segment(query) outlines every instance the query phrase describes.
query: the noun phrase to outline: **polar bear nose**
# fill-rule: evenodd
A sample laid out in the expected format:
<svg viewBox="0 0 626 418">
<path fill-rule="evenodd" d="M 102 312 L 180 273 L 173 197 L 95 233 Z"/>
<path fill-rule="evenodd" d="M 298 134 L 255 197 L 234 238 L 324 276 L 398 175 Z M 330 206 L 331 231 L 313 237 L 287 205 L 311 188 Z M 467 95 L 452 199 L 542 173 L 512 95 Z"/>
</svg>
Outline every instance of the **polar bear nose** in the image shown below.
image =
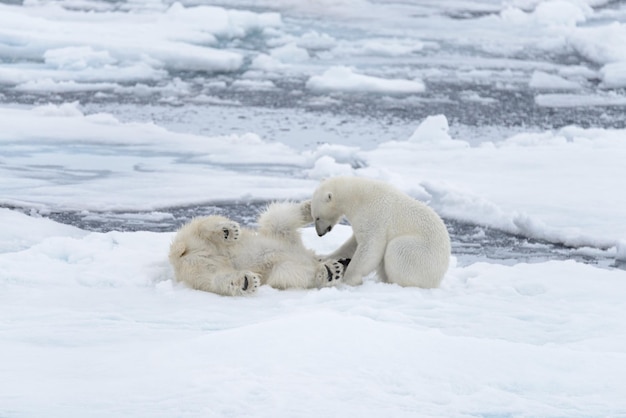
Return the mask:
<svg viewBox="0 0 626 418">
<path fill-rule="evenodd" d="M 328 232 L 328 228 L 324 229 L 324 227 L 319 220 L 320 219 L 316 219 L 315 226 L 316 232 L 320 237 L 327 233 Z"/>
<path fill-rule="evenodd" d="M 315 225 L 316 229 L 317 235 L 321 237 L 332 230 L 332 225 L 327 226 L 329 227 L 324 228 L 324 226 L 317 222 L 316 223 Z"/>
</svg>

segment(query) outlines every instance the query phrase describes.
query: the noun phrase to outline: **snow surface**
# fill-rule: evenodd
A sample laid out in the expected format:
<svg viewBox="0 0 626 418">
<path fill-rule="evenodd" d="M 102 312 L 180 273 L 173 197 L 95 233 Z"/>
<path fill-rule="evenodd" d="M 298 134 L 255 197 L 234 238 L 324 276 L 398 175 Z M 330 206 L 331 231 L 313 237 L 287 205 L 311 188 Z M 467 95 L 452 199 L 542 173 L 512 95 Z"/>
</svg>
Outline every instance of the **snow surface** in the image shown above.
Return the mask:
<svg viewBox="0 0 626 418">
<path fill-rule="evenodd" d="M 345 416 L 380 417 L 626 417 L 626 270 L 626 229 L 626 132 L 623 122 L 626 52 L 626 5 L 602 0 L 422 1 L 306 0 L 158 1 L 32 0 L 0 3 L 0 381 L 0 417 L 227 417 L 296 417 Z M 601 268 L 569 260 L 534 263 L 453 262 L 439 290 L 404 289 L 368 278 L 363 286 L 281 291 L 264 287 L 252 298 L 226 298 L 176 285 L 166 255 L 173 232 L 90 232 L 43 218 L 52 212 L 146 211 L 132 216 L 158 221 L 165 207 L 309 197 L 321 178 L 341 174 L 382 179 L 430 205 L 444 217 L 577 248 L 578 254 L 610 254 L 615 267 Z M 310 227 L 302 231 L 306 245 L 322 254 L 332 251 L 351 234 L 348 226 L 339 226 L 321 240 Z M 470 113 L 494 116 L 462 128 L 452 115 L 429 110 L 442 102 L 452 112 L 469 104 Z M 535 115 L 570 115 L 567 109 L 582 109 L 591 122 L 541 125 Z M 378 119 L 375 106 L 408 114 L 402 121 Z M 513 128 L 506 122 L 517 112 L 523 123 Z"/>
<path fill-rule="evenodd" d="M 165 257 L 172 233 L 133 232 L 87 233 L 4 209 L 0 213 L 3 224 L 19 224 L 23 235 L 34 237 L 28 242 L 15 243 L 10 233 L 0 235 L 1 306 L 0 361 L 0 416 L 164 416 L 196 417 L 200 416 L 311 417 L 355 413 L 364 417 L 465 416 L 622 416 L 625 412 L 626 343 L 625 306 L 626 271 L 597 268 L 568 261 L 506 266 L 480 262 L 463 268 L 452 266 L 439 290 L 406 289 L 369 280 L 363 286 L 300 291 L 278 291 L 263 286 L 255 297 L 230 298 L 188 289 L 174 283 Z M 311 228 L 304 231 L 305 244 L 322 252 L 337 246 L 350 232 L 348 227 L 339 227 L 322 242 Z"/>
<path fill-rule="evenodd" d="M 568 80 L 558 75 L 554 75 L 548 74 L 544 72 L 539 71 L 535 71 L 532 76 L 529 85 L 531 88 L 541 90 L 578 90 L 582 87 L 578 83 Z"/>
<path fill-rule="evenodd" d="M 425 119 L 410 137 L 387 141 L 370 150 L 334 144 L 318 146 L 315 150 L 300 151 L 278 142 L 269 142 L 254 134 L 213 137 L 173 132 L 149 123 L 123 123 L 111 114 L 84 114 L 76 103 L 23 109 L 0 108 L 0 121 L 4 129 L 0 141 L 8 152 L 0 165 L 3 204 L 61 210 L 150 210 L 162 207 L 218 201 L 305 198 L 311 194 L 318 180 L 326 176 L 352 174 L 386 180 L 419 199 L 426 201 L 442 214 L 451 218 L 494 227 L 509 232 L 573 246 L 616 247 L 618 240 L 626 238 L 626 195 L 618 192 L 624 187 L 626 153 L 625 130 L 589 129 L 566 127 L 558 131 L 519 134 L 498 142 L 484 142 L 479 147 L 449 136 L 447 119 L 442 115 Z"/>
<path fill-rule="evenodd" d="M 309 89 L 322 91 L 331 90 L 388 93 L 418 93 L 424 91 L 425 87 L 421 81 L 416 80 L 383 79 L 376 77 L 368 76 L 355 73 L 352 69 L 345 67 L 332 67 L 320 76 L 314 76 L 310 78 L 306 85 Z"/>
</svg>

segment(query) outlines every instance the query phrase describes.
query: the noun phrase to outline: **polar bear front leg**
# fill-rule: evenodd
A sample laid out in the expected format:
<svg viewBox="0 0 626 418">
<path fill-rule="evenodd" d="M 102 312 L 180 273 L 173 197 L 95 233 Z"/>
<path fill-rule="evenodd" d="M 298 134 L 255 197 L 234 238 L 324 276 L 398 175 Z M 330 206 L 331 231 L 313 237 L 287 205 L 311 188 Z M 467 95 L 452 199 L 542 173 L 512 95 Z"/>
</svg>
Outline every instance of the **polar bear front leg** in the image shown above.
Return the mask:
<svg viewBox="0 0 626 418">
<path fill-rule="evenodd" d="M 344 276 L 344 283 L 351 285 L 359 285 L 363 283 L 363 278 L 376 269 L 382 262 L 386 245 L 386 242 L 376 242 L 373 240 L 363 240 L 364 242 L 358 245 L 352 258 L 346 269 Z"/>
<path fill-rule="evenodd" d="M 357 248 L 357 240 L 353 234 L 344 244 L 332 253 L 324 257 L 325 260 L 349 259 L 353 258 Z"/>
</svg>

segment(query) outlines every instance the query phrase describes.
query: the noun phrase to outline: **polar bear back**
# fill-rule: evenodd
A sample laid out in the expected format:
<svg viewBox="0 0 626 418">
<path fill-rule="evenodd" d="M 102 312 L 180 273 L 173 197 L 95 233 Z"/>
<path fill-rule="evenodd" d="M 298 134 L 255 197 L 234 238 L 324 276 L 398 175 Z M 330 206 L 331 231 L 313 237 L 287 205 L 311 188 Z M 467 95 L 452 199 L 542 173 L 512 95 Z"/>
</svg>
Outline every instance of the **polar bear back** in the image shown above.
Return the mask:
<svg viewBox="0 0 626 418">
<path fill-rule="evenodd" d="M 378 227 L 386 231 L 388 240 L 392 237 L 408 234 L 414 234 L 419 235 L 428 240 L 449 240 L 446 227 L 442 220 L 436 212 L 424 203 L 414 199 L 392 186 L 381 181 L 352 177 L 335 177 L 324 182 L 322 186 L 326 191 L 333 192 L 336 206 L 344 208 L 344 213 L 350 221 L 354 229 L 370 229 Z"/>
</svg>

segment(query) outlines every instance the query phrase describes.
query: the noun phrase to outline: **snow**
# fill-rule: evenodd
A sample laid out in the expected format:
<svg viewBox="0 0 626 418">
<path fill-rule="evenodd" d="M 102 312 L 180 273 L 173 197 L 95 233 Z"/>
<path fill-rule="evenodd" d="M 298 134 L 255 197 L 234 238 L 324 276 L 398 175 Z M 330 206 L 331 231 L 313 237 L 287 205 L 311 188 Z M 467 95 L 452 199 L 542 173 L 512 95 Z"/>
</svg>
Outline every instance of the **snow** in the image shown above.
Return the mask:
<svg viewBox="0 0 626 418">
<path fill-rule="evenodd" d="M 401 94 L 419 93 L 425 90 L 424 84 L 419 80 L 386 79 L 355 73 L 351 68 L 345 67 L 332 67 L 319 76 L 312 76 L 307 82 L 306 86 L 310 89 L 320 91 L 350 91 Z"/>
<path fill-rule="evenodd" d="M 283 291 L 262 287 L 256 297 L 228 298 L 188 289 L 174 283 L 165 255 L 172 233 L 68 233 L 68 227 L 1 210 L 2 222 L 20 223 L 22 234 L 39 236 L 26 246 L 11 249 L 2 233 L 0 264 L 2 274 L 0 368 L 2 374 L 0 411 L 7 416 L 129 415 L 138 416 L 319 416 L 340 411 L 356 412 L 361 416 L 458 416 L 516 414 L 540 416 L 618 416 L 626 411 L 623 376 L 626 371 L 626 329 L 621 319 L 626 313 L 622 298 L 626 288 L 625 271 L 600 269 L 567 261 L 507 266 L 483 263 L 451 268 L 440 290 L 405 289 L 368 280 L 362 287 Z M 349 233 L 348 227 L 340 227 L 321 242 L 310 227 L 303 232 L 306 244 L 319 250 L 338 245 Z"/>
<path fill-rule="evenodd" d="M 534 71 L 528 86 L 531 88 L 541 90 L 578 90 L 582 87 L 578 83 L 568 80 L 560 76 L 550 74 L 540 71 Z"/>
<path fill-rule="evenodd" d="M 279 47 L 275 48 L 270 51 L 271 56 L 279 61 L 284 62 L 300 62 L 309 60 L 309 55 L 306 49 L 300 47 L 294 43 L 290 43 Z"/>
<path fill-rule="evenodd" d="M 445 115 L 434 115 L 426 118 L 416 129 L 408 140 L 410 142 L 420 142 L 424 143 L 428 142 L 437 144 L 450 143 L 454 144 L 449 134 L 449 125 Z M 456 144 L 463 144 L 459 142 L 456 142 Z"/>
<path fill-rule="evenodd" d="M 440 2 L 343 0 L 246 0 L 191 2 L 65 0 L 0 3 L 0 387 L 0 417 L 161 417 L 318 417 L 322 416 L 411 417 L 539 416 L 544 417 L 626 416 L 626 303 L 626 193 L 626 130 L 620 118 L 626 105 L 626 10 L 622 3 L 602 0 L 479 0 Z M 110 219 L 172 221 L 163 208 L 238 202 L 307 199 L 321 179 L 336 175 L 356 175 L 384 180 L 434 208 L 447 220 L 469 222 L 477 246 L 488 237 L 483 226 L 521 236 L 573 247 L 569 254 L 592 258 L 606 255 L 612 264 L 600 266 L 568 260 L 498 262 L 455 254 L 440 289 L 403 289 L 368 276 L 363 286 L 281 291 L 264 286 L 252 297 L 226 298 L 177 285 L 166 257 L 173 232 L 92 232 L 44 218 L 66 210 L 92 217 L 111 210 Z M 340 224 L 322 239 L 310 227 L 303 229 L 304 244 L 322 254 L 331 252 L 350 236 L 350 227 Z M 487 116 L 470 125 L 459 124 L 460 109 Z M 598 116 L 579 122 L 580 111 Z M 523 114 L 518 126 L 507 118 Z"/>
<path fill-rule="evenodd" d="M 626 61 L 626 52 L 622 46 L 626 40 L 626 25 L 618 22 L 612 22 L 605 25 L 593 26 L 576 28 L 568 37 L 568 42 L 581 54 L 588 59 L 600 64 L 606 64 Z"/>
<path fill-rule="evenodd" d="M 26 66 L 18 64 L 0 66 L 0 79 L 3 83 L 16 84 L 43 77 L 50 78 L 52 69 L 57 81 L 76 80 L 87 78 L 91 81 L 109 79 L 113 77 L 126 81 L 145 79 L 163 78 L 165 74 L 160 69 L 222 72 L 235 71 L 243 65 L 243 56 L 239 53 L 211 47 L 218 42 L 216 37 L 240 38 L 260 29 L 282 25 L 279 14 L 273 13 L 256 13 L 245 11 L 227 10 L 219 7 L 201 6 L 186 8 L 176 2 L 167 10 L 156 12 L 132 13 L 122 12 L 92 13 L 61 8 L 53 3 L 20 8 L 8 5 L 0 5 L 0 50 L 15 56 L 36 60 L 44 58 L 43 63 Z M 37 27 L 36 31 L 23 30 L 29 27 Z"/>
<path fill-rule="evenodd" d="M 626 261 L 626 240 L 620 240 L 618 243 L 617 247 L 616 260 L 622 261 Z"/>
<path fill-rule="evenodd" d="M 586 18 L 593 13 L 592 9 L 587 5 L 565 0 L 549 0 L 551 1 L 542 2 L 537 5 L 533 13 L 533 16 L 538 22 L 549 25 L 555 25 L 574 26 L 579 23 L 585 22 Z"/>
<path fill-rule="evenodd" d="M 504 266 L 483 262 L 450 269 L 440 290 L 401 289 L 369 279 L 363 287 L 281 292 L 264 287 L 254 298 L 224 298 L 175 285 L 165 257 L 172 233 L 91 233 L 3 209 L 0 259 L 3 331 L 0 364 L 3 414 L 66 416 L 70 414 L 176 416 L 317 416 L 344 408 L 369 416 L 436 416 L 517 413 L 546 416 L 608 415 L 625 411 L 623 375 L 626 371 L 623 291 L 626 273 L 564 261 Z M 81 208 L 172 204 L 193 198 L 200 186 L 203 196 L 229 197 L 228 190 L 263 198 L 269 184 L 272 196 L 305 196 L 315 185 L 309 180 L 339 173 L 376 173 L 424 199 L 445 215 L 482 222 L 513 231 L 579 245 L 592 235 L 555 228 L 559 223 L 603 231 L 595 246 L 617 245 L 616 259 L 623 259 L 623 202 L 613 192 L 623 177 L 623 132 L 569 128 L 557 133 L 523 134 L 499 143 L 475 147 L 450 136 L 445 115 L 427 118 L 409 140 L 385 143 L 371 151 L 325 145 L 311 155 L 268 143 L 254 135 L 208 138 L 179 134 L 145 124 L 122 124 L 111 115 L 84 115 L 74 103 L 26 110 L 3 109 L 4 143 L 13 149 L 10 161 L 30 170 L 25 174 L 3 167 L 4 199 L 44 207 L 53 203 Z M 225 166 L 203 181 L 174 156 L 163 158 L 164 146 L 175 142 L 180 153 L 197 153 L 190 162 L 204 164 L 238 158 L 241 164 L 280 163 L 280 153 L 306 175 L 299 179 L 268 176 L 249 184 L 245 167 L 234 173 Z M 36 161 L 49 159 L 53 147 L 55 163 L 76 174 L 99 169 L 97 155 L 105 144 L 117 166 L 105 188 L 99 178 L 60 182 L 60 174 Z M 310 227 L 304 231 L 306 244 L 322 253 L 334 249 L 349 235 L 349 227 L 339 227 L 322 242 Z M 544 217 L 553 213 L 552 223 L 542 224 L 520 213 L 508 213 L 505 207 L 533 209 Z M 583 175 L 591 169 L 610 183 L 601 188 Z M 134 147 L 144 147 L 141 158 L 128 152 Z M 438 183 L 405 181 L 427 177 Z M 358 157 L 369 165 L 359 170 Z M 499 207 L 486 198 L 504 203 Z"/>
<path fill-rule="evenodd" d="M 605 65 L 600 71 L 602 76 L 602 86 L 606 88 L 622 88 L 626 87 L 626 61 L 621 62 L 617 62 Z"/>
<path fill-rule="evenodd" d="M 609 93 L 591 94 L 555 93 L 556 94 L 540 94 L 535 97 L 535 101 L 539 106 L 546 107 L 586 107 L 609 106 L 626 106 L 626 95 L 613 92 L 607 92 Z"/>
<path fill-rule="evenodd" d="M 446 216 L 567 245 L 610 248 L 626 236 L 626 197 L 614 191 L 623 188 L 625 149 L 624 130 L 586 129 L 567 127 L 555 132 L 523 133 L 495 143 L 486 142 L 474 147 L 464 140 L 450 137 L 446 118 L 443 114 L 426 118 L 409 138 L 387 141 L 370 150 L 323 146 L 317 151 L 300 151 L 278 142 L 271 142 L 253 134 L 213 137 L 173 132 L 148 123 L 123 123 L 110 114 L 84 115 L 76 103 L 57 106 L 51 105 L 29 109 L 0 109 L 0 121 L 4 128 L 0 143 L 19 148 L 8 164 L 0 166 L 4 190 L 0 203 L 15 205 L 43 205 L 57 209 L 145 209 L 207 202 L 207 195 L 220 202 L 243 199 L 304 198 L 312 192 L 317 180 L 333 175 L 353 174 L 386 180 L 426 201 Z M 119 184 L 129 178 L 134 181 L 120 189 Z M 108 198 L 114 190 L 117 199 Z M 596 178 L 603 179 L 600 188 Z"/>
</svg>

